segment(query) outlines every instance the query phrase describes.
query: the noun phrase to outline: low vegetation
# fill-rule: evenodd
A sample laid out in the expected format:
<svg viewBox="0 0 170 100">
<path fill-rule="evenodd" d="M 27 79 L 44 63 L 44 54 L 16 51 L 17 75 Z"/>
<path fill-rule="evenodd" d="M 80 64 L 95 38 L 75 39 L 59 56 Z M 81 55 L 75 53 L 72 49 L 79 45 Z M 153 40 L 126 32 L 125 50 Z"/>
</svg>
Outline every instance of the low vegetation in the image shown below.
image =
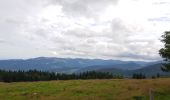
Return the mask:
<svg viewBox="0 0 170 100">
<path fill-rule="evenodd" d="M 160 79 L 143 79 L 139 80 L 133 79 L 104 79 L 100 80 L 96 79 L 97 80 L 66 80 L 54 81 L 34 82 L 26 82 L 0 83 L 0 99 L 3 100 L 149 100 L 149 91 L 152 90 L 154 96 L 154 100 L 169 100 L 170 96 L 170 79 L 168 78 L 164 78 Z"/>
</svg>

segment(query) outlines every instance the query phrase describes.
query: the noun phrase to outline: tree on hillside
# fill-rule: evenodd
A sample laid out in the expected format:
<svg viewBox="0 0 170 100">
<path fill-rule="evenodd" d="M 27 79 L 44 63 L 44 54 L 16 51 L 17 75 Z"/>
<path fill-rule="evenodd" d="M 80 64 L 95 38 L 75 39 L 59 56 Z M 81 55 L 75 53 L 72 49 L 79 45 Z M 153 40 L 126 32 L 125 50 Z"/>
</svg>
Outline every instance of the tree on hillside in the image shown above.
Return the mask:
<svg viewBox="0 0 170 100">
<path fill-rule="evenodd" d="M 163 35 L 162 36 L 161 42 L 165 43 L 164 44 L 164 47 L 159 50 L 159 52 L 160 56 L 164 59 L 165 63 L 163 65 L 162 70 L 165 71 L 170 71 L 170 31 L 165 31 Z"/>
</svg>

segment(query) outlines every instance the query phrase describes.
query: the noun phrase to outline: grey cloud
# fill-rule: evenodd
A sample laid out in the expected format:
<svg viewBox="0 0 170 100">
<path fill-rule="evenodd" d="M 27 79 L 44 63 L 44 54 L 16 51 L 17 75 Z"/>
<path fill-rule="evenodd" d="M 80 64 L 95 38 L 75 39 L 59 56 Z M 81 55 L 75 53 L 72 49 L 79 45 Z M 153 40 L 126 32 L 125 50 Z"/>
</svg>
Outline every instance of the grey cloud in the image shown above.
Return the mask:
<svg viewBox="0 0 170 100">
<path fill-rule="evenodd" d="M 7 42 L 3 39 L 0 39 L 0 44 L 3 43 Z"/>
<path fill-rule="evenodd" d="M 89 29 L 83 29 L 79 28 L 79 29 L 76 28 L 71 30 L 67 30 L 66 32 L 62 34 L 62 37 L 58 37 L 52 38 L 51 39 L 55 45 L 52 46 L 57 47 L 50 50 L 58 52 L 61 56 L 62 54 L 67 55 L 81 56 L 96 57 L 115 58 L 121 58 L 142 59 L 146 59 L 148 55 L 144 55 L 142 54 L 150 44 L 151 43 L 155 42 L 154 41 L 150 41 L 151 39 L 155 40 L 152 37 L 147 39 L 147 38 L 141 36 L 139 39 L 135 37 L 133 38 L 131 38 L 137 30 L 131 30 L 135 26 L 129 26 L 121 20 L 119 19 L 114 19 L 111 24 L 110 31 L 102 32 L 96 32 L 92 31 Z M 154 58 L 155 57 L 150 56 L 151 57 L 147 59 Z M 127 54 L 127 55 L 124 53 L 125 51 Z M 152 47 L 150 48 L 154 48 L 156 47 Z M 133 45 L 131 44 L 132 42 L 133 44 Z M 145 45 L 140 45 L 143 44 Z M 140 56 L 139 54 L 140 51 Z"/>
<path fill-rule="evenodd" d="M 169 22 L 170 20 L 170 18 L 168 17 L 160 17 L 156 18 L 151 18 L 147 20 L 152 21 L 165 22 Z"/>
<path fill-rule="evenodd" d="M 133 32 L 139 33 L 137 32 L 141 32 L 144 30 L 139 26 L 138 26 L 131 24 L 126 23 L 122 20 L 119 18 L 115 18 L 112 20 L 112 24 L 111 27 L 113 32 L 118 33 L 116 32 L 124 34 L 122 33 L 127 33 L 127 34 L 132 32 L 135 33 Z"/>
<path fill-rule="evenodd" d="M 163 5 L 170 4 L 170 2 L 163 1 L 161 2 L 153 2 L 154 5 Z"/>
<path fill-rule="evenodd" d="M 118 18 L 114 19 L 112 20 L 112 24 L 111 28 L 112 26 L 112 31 L 116 33 L 119 32 L 129 32 L 130 31 L 127 27 L 127 26 L 122 22 L 123 21 Z"/>
<path fill-rule="evenodd" d="M 128 25 L 120 19 L 118 18 L 114 18 L 116 19 L 113 19 L 110 25 L 110 30 L 108 31 L 109 30 L 102 31 L 104 32 L 100 34 L 103 34 L 100 36 L 105 37 L 106 35 L 106 38 L 110 38 L 112 40 L 111 42 L 120 44 L 121 43 L 125 42 L 128 38 L 124 38 L 124 37 L 128 37 L 132 35 L 132 33 L 135 33 L 136 31 L 137 30 L 132 30 L 133 26 L 134 25 Z"/>
<path fill-rule="evenodd" d="M 147 55 L 142 55 L 130 53 L 126 52 L 127 53 L 123 53 L 116 56 L 116 57 L 121 58 L 123 57 L 124 58 L 128 59 L 129 58 L 141 60 L 145 59 L 146 60 L 158 60 L 159 59 L 160 61 L 160 57 L 154 57 Z"/>
<path fill-rule="evenodd" d="M 38 28 L 33 30 L 29 32 L 32 33 L 32 36 L 41 37 L 45 39 L 48 39 L 48 34 L 51 32 L 48 30 L 43 29 L 45 28 Z"/>
<path fill-rule="evenodd" d="M 117 19 L 113 19 L 112 22 L 111 27 L 112 31 L 111 32 L 113 33 L 109 34 L 114 36 L 112 36 L 115 41 L 118 40 L 116 41 L 121 41 L 122 39 L 121 38 L 129 36 L 131 31 L 127 26 L 127 25 L 123 23 L 120 19 L 116 18 Z"/>
<path fill-rule="evenodd" d="M 7 39 L 0 39 L 0 43 L 1 47 L 6 46 L 14 46 L 15 44 L 11 41 L 10 41 Z"/>
<path fill-rule="evenodd" d="M 97 37 L 102 35 L 99 33 L 97 33 L 87 28 L 76 28 L 72 30 L 69 30 L 63 33 L 65 35 L 71 36 L 75 37 L 84 38 Z"/>
<path fill-rule="evenodd" d="M 102 10 L 106 8 L 106 6 L 111 5 L 116 5 L 118 2 L 118 0 L 51 0 L 53 1 L 52 4 L 56 3 L 57 4 L 61 5 L 62 6 L 62 10 L 67 14 L 75 17 L 78 16 L 82 16 L 93 17 L 97 15 L 99 14 L 97 13 L 101 13 Z"/>
<path fill-rule="evenodd" d="M 88 57 L 111 58 L 109 59 L 116 58 L 122 58 L 141 59 L 145 59 L 144 54 L 141 54 L 147 52 L 147 48 L 150 43 L 153 43 L 153 41 L 149 41 L 153 38 L 148 38 L 148 39 L 144 37 L 137 38 L 137 37 L 132 38 L 136 32 L 142 32 L 137 30 L 136 30 L 133 25 L 130 25 L 118 18 L 116 18 L 109 22 L 110 26 L 110 29 L 104 29 L 104 30 L 100 32 L 96 32 L 87 27 L 75 28 L 71 29 L 67 29 L 64 31 L 59 32 L 54 30 L 58 27 L 48 27 L 43 21 L 37 24 L 37 26 L 35 22 L 35 28 L 31 28 L 30 27 L 31 31 L 29 31 L 32 36 L 36 35 L 34 42 L 35 41 L 40 40 L 39 44 L 40 42 L 41 44 L 42 40 L 46 43 L 46 48 L 51 52 L 55 52 L 58 54 L 55 56 L 62 56 L 69 57 L 67 56 L 78 57 Z M 125 51 L 128 55 L 124 56 L 125 52 L 124 54 Z M 151 56 L 150 56 L 150 58 L 155 58 Z M 43 27 L 39 27 L 39 25 L 41 26 Z M 154 48 L 156 47 L 152 47 L 150 48 Z M 143 44 L 145 45 L 140 45 Z"/>
<path fill-rule="evenodd" d="M 26 28 L 21 27 L 22 25 L 27 24 L 27 17 L 32 16 L 34 16 L 35 13 L 41 9 L 41 4 L 37 2 L 40 0 L 35 0 L 37 1 L 32 0 L 26 1 L 28 0 L 4 0 L 6 1 L 1 0 L 0 3 L 0 21 L 0 37 L 1 37 L 12 43 L 19 44 L 21 44 L 16 42 L 22 39 L 19 38 L 21 37 L 20 35 L 22 30 Z M 33 1 L 34 1 L 35 2 L 31 2 Z"/>
</svg>

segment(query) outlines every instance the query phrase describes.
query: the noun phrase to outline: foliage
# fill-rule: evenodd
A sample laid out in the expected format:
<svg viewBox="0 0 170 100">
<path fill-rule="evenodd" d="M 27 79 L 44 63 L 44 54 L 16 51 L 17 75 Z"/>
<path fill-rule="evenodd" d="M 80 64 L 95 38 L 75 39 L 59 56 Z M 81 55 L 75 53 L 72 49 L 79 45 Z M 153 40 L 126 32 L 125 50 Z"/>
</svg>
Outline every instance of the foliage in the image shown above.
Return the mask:
<svg viewBox="0 0 170 100">
<path fill-rule="evenodd" d="M 165 71 L 170 71 L 170 31 L 165 31 L 163 35 L 162 36 L 161 42 L 165 43 L 164 44 L 164 47 L 159 50 L 159 53 L 162 58 L 163 58 L 165 59 L 163 60 L 167 62 L 163 64 L 162 70 Z"/>
<path fill-rule="evenodd" d="M 143 74 L 141 73 L 137 74 L 139 73 L 134 73 L 132 77 L 134 79 L 145 79 L 147 77 Z"/>
<path fill-rule="evenodd" d="M 113 77 L 114 76 L 110 73 L 98 72 L 93 71 L 89 71 L 78 74 L 65 74 L 61 73 L 47 72 L 39 71 L 35 70 L 23 71 L 8 71 L 0 70 L 0 81 L 7 82 L 12 82 L 29 81 L 40 81 L 57 80 L 63 80 L 80 79 L 105 79 L 116 78 L 115 76 Z M 120 76 L 117 76 L 117 78 L 120 78 Z"/>
</svg>

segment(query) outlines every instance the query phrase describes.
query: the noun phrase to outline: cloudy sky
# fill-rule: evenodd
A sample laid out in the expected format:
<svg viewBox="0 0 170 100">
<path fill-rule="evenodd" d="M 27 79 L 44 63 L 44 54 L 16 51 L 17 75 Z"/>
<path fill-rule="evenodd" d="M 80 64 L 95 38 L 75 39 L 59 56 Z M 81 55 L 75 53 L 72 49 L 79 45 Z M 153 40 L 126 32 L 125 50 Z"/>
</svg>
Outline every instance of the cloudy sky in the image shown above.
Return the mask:
<svg viewBox="0 0 170 100">
<path fill-rule="evenodd" d="M 130 60 L 159 60 L 158 50 L 162 47 L 162 43 L 160 43 L 160 37 L 163 32 L 170 29 L 170 0 L 0 0 L 0 59 L 27 58 L 37 57 L 41 56 L 54 57 L 87 58 L 111 59 Z"/>
</svg>

